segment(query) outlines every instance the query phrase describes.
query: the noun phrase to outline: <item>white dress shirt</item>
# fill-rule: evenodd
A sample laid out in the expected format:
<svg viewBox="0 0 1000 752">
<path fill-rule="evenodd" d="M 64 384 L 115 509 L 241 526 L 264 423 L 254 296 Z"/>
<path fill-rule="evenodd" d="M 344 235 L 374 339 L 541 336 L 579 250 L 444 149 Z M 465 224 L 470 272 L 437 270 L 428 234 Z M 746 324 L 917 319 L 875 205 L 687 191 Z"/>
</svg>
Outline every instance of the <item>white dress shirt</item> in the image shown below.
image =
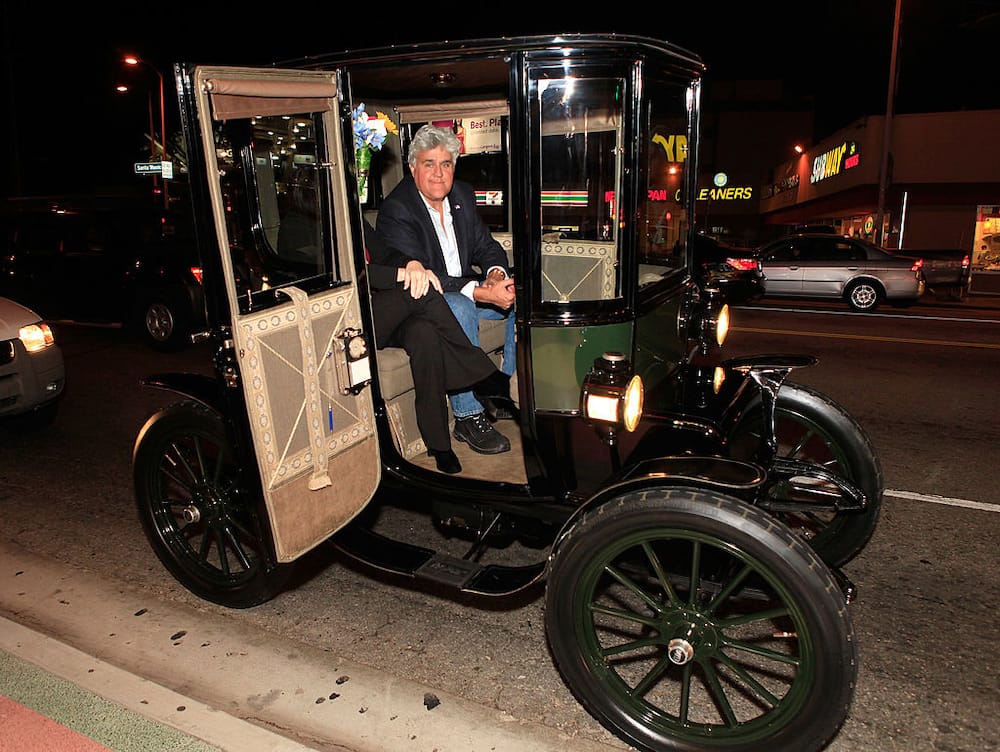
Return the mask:
<svg viewBox="0 0 1000 752">
<path fill-rule="evenodd" d="M 449 276 L 456 277 L 462 277 L 463 273 L 449 200 L 446 196 L 442 202 L 443 215 L 436 210 L 421 194 L 422 199 L 428 211 L 444 255 L 446 267 Z M 476 281 L 471 281 L 461 289 L 461 293 L 467 297 L 474 300 L 473 291 L 478 285 Z"/>
</svg>

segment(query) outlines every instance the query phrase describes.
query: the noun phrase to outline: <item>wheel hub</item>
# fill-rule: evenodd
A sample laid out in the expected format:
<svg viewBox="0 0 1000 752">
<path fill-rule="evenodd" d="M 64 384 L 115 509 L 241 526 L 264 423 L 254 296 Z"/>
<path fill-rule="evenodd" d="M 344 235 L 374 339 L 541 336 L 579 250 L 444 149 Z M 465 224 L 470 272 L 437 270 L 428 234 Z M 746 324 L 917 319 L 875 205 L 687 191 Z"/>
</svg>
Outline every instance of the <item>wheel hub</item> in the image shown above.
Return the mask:
<svg viewBox="0 0 1000 752">
<path fill-rule="evenodd" d="M 191 503 L 186 506 L 181 513 L 184 520 L 190 524 L 205 519 L 209 521 L 214 521 L 223 517 L 225 513 L 226 501 L 226 495 L 213 485 L 204 485 L 196 488 L 193 493 Z"/>
<path fill-rule="evenodd" d="M 693 660 L 697 654 L 704 655 L 715 650 L 719 643 L 716 627 L 708 617 L 698 612 L 682 610 L 667 620 L 661 633 L 665 636 L 671 636 L 667 644 L 667 656 L 674 665 L 682 666 Z"/>
<path fill-rule="evenodd" d="M 668 645 L 668 656 L 671 662 L 677 665 L 683 665 L 689 662 L 694 656 L 694 648 L 688 641 L 680 638 L 673 638 Z"/>
</svg>

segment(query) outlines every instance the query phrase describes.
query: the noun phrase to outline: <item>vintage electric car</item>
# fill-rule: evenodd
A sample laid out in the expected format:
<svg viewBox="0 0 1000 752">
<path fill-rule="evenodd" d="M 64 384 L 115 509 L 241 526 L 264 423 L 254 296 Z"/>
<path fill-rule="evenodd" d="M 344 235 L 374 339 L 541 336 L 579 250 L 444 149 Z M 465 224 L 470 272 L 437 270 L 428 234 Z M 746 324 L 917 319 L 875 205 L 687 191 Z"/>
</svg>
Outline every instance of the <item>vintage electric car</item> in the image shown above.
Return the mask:
<svg viewBox="0 0 1000 752">
<path fill-rule="evenodd" d="M 566 35 L 474 40 L 343 53 L 262 69 L 178 64 L 175 69 L 189 162 L 215 376 L 156 374 L 145 382 L 181 396 L 140 428 L 133 456 L 137 508 L 149 540 L 167 570 L 194 594 L 227 607 L 252 607 L 278 595 L 294 561 L 326 540 L 372 568 L 451 590 L 499 597 L 544 585 L 547 635 L 555 663 L 572 692 L 594 717 L 626 742 L 644 750 L 813 750 L 827 744 L 847 716 L 857 673 L 856 645 L 847 607 L 854 588 L 839 569 L 864 547 L 876 524 L 883 490 L 879 461 L 863 429 L 829 398 L 785 379 L 814 360 L 782 353 L 727 361 L 722 354 L 729 312 L 716 290 L 697 287 L 691 250 L 703 63 L 696 55 L 656 39 L 611 35 Z M 480 212 L 516 269 L 517 421 L 502 423 L 514 449 L 502 455 L 463 457 L 464 473 L 444 476 L 429 461 L 415 424 L 412 376 L 402 350 L 374 348 L 363 228 L 404 173 L 408 138 L 425 122 L 450 126 L 465 139 L 457 176 L 475 185 Z M 386 125 L 386 139 L 369 164 L 357 161 L 353 125 L 362 112 Z M 426 536 L 393 522 L 394 514 L 418 512 L 427 522 Z M 304 221 L 312 242 L 284 243 L 283 231 Z M 481 345 L 496 356 L 502 336 L 484 329 Z"/>
</svg>

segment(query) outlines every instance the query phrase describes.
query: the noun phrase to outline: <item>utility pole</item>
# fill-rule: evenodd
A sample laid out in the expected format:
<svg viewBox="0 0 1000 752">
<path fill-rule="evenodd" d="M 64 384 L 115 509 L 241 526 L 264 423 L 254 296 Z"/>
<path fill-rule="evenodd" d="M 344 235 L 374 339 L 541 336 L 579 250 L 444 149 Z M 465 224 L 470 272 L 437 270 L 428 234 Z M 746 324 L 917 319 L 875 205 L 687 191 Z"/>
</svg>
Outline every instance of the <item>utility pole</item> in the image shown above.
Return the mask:
<svg viewBox="0 0 1000 752">
<path fill-rule="evenodd" d="M 902 0 L 896 0 L 887 99 L 882 140 L 882 155 L 879 175 L 878 204 L 875 226 L 875 243 L 882 246 L 885 241 L 883 230 L 886 200 L 889 182 L 889 169 L 891 150 L 892 123 L 897 77 L 897 61 Z"/>
</svg>

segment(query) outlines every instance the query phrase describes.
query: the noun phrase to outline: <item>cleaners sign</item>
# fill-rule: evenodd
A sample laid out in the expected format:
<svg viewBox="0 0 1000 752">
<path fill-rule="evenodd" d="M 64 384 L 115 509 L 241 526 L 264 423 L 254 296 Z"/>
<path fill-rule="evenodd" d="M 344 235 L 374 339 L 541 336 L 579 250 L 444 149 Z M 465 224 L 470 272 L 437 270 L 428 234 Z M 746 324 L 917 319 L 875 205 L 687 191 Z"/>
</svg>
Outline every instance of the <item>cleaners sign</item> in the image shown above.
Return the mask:
<svg viewBox="0 0 1000 752">
<path fill-rule="evenodd" d="M 708 200 L 715 201 L 730 201 L 749 200 L 753 198 L 753 186 L 735 186 L 729 185 L 729 179 L 727 173 L 720 172 L 713 175 L 713 188 L 699 188 L 697 195 L 697 200 L 702 201 Z"/>
</svg>

